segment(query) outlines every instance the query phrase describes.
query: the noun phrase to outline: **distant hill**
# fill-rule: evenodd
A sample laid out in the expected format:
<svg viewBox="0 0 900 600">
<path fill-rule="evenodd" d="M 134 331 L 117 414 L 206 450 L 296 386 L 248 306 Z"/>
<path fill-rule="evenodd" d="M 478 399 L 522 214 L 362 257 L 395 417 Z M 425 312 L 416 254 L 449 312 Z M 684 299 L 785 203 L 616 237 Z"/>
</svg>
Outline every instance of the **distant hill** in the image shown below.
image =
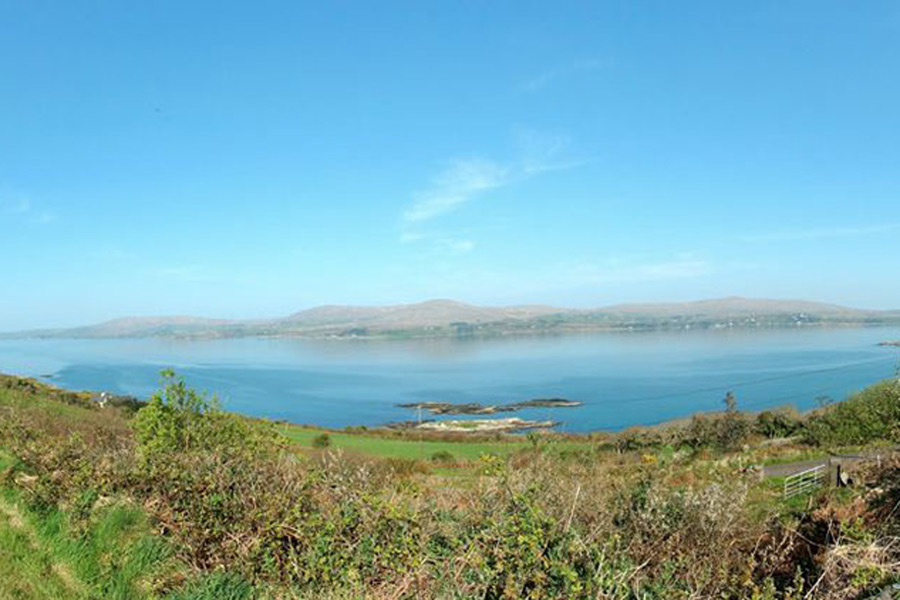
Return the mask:
<svg viewBox="0 0 900 600">
<path fill-rule="evenodd" d="M 164 335 L 171 333 L 194 331 L 202 331 L 227 325 L 230 321 L 219 319 L 214 319 L 184 316 L 155 316 L 153 317 L 128 317 L 111 320 L 91 326 L 64 330 L 67 334 L 77 337 L 119 337 Z"/>
<path fill-rule="evenodd" d="M 484 307 L 443 299 L 403 305 L 381 306 L 321 306 L 301 311 L 285 317 L 261 320 L 226 320 L 185 316 L 135 317 L 117 319 L 86 327 L 13 333 L 2 337 L 83 338 L 167 337 L 197 337 L 201 338 L 271 336 L 332 337 L 344 338 L 374 337 L 435 337 L 578 332 L 585 331 L 776 327 L 806 325 L 855 325 L 900 324 L 900 311 L 872 311 L 801 300 L 783 300 L 731 297 L 682 303 L 619 304 L 597 309 L 570 309 L 536 305 L 500 307 Z"/>
<path fill-rule="evenodd" d="M 487 323 L 515 319 L 529 319 L 545 315 L 564 313 L 565 309 L 541 306 L 483 307 L 450 300 L 438 299 L 415 304 L 378 307 L 324 306 L 295 313 L 284 321 L 301 326 L 343 325 L 356 327 L 369 325 L 378 327 L 409 328 L 442 326 L 457 322 Z"/>
<path fill-rule="evenodd" d="M 720 299 L 713 299 L 681 303 L 661 303 L 621 304 L 605 307 L 604 312 L 628 314 L 645 314 L 659 316 L 690 315 L 733 316 L 784 314 L 839 315 L 863 315 L 877 311 L 868 311 L 831 304 L 801 300 L 759 299 L 739 297 L 728 297 Z"/>
</svg>

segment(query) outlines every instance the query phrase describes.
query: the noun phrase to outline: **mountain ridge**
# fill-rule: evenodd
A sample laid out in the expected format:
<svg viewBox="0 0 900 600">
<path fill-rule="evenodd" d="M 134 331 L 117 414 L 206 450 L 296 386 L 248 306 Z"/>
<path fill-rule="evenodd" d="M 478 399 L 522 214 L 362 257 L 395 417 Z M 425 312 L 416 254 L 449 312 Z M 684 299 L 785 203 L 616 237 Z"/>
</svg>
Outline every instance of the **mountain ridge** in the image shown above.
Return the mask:
<svg viewBox="0 0 900 600">
<path fill-rule="evenodd" d="M 122 337 L 215 337 L 294 336 L 363 337 L 405 332 L 426 337 L 429 332 L 443 335 L 482 332 L 492 334 L 598 329 L 637 329 L 733 326 L 736 319 L 744 326 L 804 324 L 855 324 L 900 323 L 900 311 L 859 309 L 828 303 L 803 300 L 730 297 L 685 302 L 623 303 L 597 308 L 565 308 L 542 305 L 482 306 L 446 299 L 435 299 L 417 303 L 377 306 L 325 305 L 308 308 L 282 317 L 263 319 L 220 319 L 185 315 L 118 318 L 87 326 L 5 333 L 3 337 L 117 338 Z"/>
</svg>

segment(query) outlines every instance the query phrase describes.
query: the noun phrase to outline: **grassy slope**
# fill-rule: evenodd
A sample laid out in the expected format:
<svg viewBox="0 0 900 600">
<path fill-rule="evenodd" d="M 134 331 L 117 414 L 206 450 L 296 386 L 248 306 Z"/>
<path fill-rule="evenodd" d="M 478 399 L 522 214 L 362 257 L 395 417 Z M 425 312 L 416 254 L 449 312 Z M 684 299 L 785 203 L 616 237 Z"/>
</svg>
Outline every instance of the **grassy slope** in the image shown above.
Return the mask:
<svg viewBox="0 0 900 600">
<path fill-rule="evenodd" d="M 52 552 L 39 540 L 34 527 L 28 521 L 17 503 L 13 501 L 9 490 L 1 490 L 0 495 L 0 575 L 0 599 L 25 599 L 78 597 L 82 585 L 72 577 L 70 566 L 55 560 Z M 6 461 L 0 460 L 0 467 L 6 468 Z"/>
<path fill-rule="evenodd" d="M 96 598 L 125 599 L 145 597 L 150 592 L 155 575 L 170 567 L 169 550 L 162 540 L 152 536 L 141 511 L 127 507 L 110 507 L 101 513 L 85 533 L 77 535 L 69 529 L 66 514 L 56 511 L 44 515 L 30 511 L 19 495 L 4 489 L 0 497 L 0 553 L 4 558 L 0 565 L 0 597 L 21 598 Z"/>
<path fill-rule="evenodd" d="M 66 514 L 60 511 L 38 512 L 29 508 L 27 491 L 15 490 L 11 479 L 3 476 L 12 464 L 0 446 L 0 598 L 132 598 L 153 597 L 156 589 L 172 590 L 172 581 L 184 581 L 187 569 L 174 559 L 164 539 L 152 535 L 144 513 L 129 505 L 115 504 L 94 511 L 86 531 L 72 531 Z M 778 447 L 760 443 L 725 457 L 703 451 L 691 458 L 670 447 L 643 450 L 623 458 L 596 452 L 585 457 L 590 464 L 640 461 L 667 485 L 689 481 L 722 481 L 721 476 L 747 464 L 774 463 L 808 458 L 822 452 L 805 447 Z M 476 461 L 482 453 L 505 456 L 530 446 L 529 440 L 504 437 L 500 440 L 447 441 L 435 439 L 418 440 L 368 433 L 328 432 L 332 448 L 368 456 L 429 461 L 436 452 L 448 452 L 459 461 Z M 78 431 L 81 426 L 98 419 L 110 419 L 125 431 L 129 426 L 113 412 L 98 411 L 60 402 L 44 389 L 38 392 L 0 387 L 0 412 L 15 406 L 17 413 L 53 414 L 67 432 Z M 198 600 L 204 598 L 247 598 L 262 591 L 242 581 L 220 573 L 193 581 L 169 599 Z M 787 504 L 780 499 L 780 480 L 773 479 L 751 486 L 751 503 L 763 515 L 788 509 L 801 513 L 809 498 L 798 498 Z M 541 446 L 551 454 L 561 455 L 568 450 L 596 450 L 597 441 L 547 438 Z M 323 433 L 323 429 L 284 425 L 279 429 L 301 448 L 313 448 L 313 439 Z M 579 498 L 577 491 L 574 500 L 564 501 L 570 522 Z M 445 485 L 433 477 L 419 480 L 431 488 Z M 454 469 L 454 475 L 467 473 L 469 469 Z M 574 466 L 563 461 L 556 463 L 560 468 Z M 560 491 L 572 486 L 560 484 Z M 454 480 L 448 487 L 459 485 Z"/>
<path fill-rule="evenodd" d="M 58 510 L 38 511 L 29 506 L 26 494 L 0 479 L 0 567 L 0 599 L 89 598 L 142 598 L 149 593 L 153 578 L 164 569 L 171 571 L 170 551 L 162 540 L 152 535 L 145 516 L 138 508 L 120 505 L 112 505 L 98 511 L 85 531 L 72 532 L 66 512 Z M 97 417 L 95 412 L 42 397 L 25 391 L 0 389 L 0 410 L 15 407 L 20 410 L 41 411 L 61 417 L 74 425 L 83 420 Z M 0 475 L 11 471 L 14 461 L 0 449 Z"/>
<path fill-rule="evenodd" d="M 188 568 L 173 557 L 172 549 L 166 540 L 153 534 L 145 514 L 137 507 L 117 503 L 94 512 L 86 530 L 77 532 L 70 527 L 68 514 L 62 510 L 39 511 L 30 506 L 26 493 L 5 478 L 16 462 L 0 448 L 0 600 L 42 600 L 53 598 L 69 600 L 164 598 L 172 600 L 240 600 L 250 598 L 253 590 L 241 580 L 222 574 L 190 579 Z M 36 393 L 27 389 L 11 389 L 0 387 L 0 411 L 13 409 L 17 412 L 50 415 L 75 430 L 83 423 L 105 416 L 101 413 L 62 402 L 43 391 Z M 187 583 L 169 595 L 157 593 L 159 589 L 187 579 Z"/>
</svg>

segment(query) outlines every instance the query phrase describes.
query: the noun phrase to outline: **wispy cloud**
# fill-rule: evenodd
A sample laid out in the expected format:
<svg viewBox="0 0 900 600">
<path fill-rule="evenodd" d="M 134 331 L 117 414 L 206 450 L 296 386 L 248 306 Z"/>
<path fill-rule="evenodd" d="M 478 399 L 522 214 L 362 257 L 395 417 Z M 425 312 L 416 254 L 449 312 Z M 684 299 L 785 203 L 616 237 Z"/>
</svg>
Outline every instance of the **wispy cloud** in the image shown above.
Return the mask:
<svg viewBox="0 0 900 600">
<path fill-rule="evenodd" d="M 510 168 L 490 160 L 480 158 L 454 159 L 433 181 L 428 189 L 413 193 L 413 204 L 403 213 L 403 220 L 408 223 L 416 223 L 430 220 L 441 215 L 452 211 L 471 200 L 480 193 L 506 185 L 511 175 Z"/>
<path fill-rule="evenodd" d="M 742 235 L 738 237 L 741 241 L 755 243 L 815 240 L 835 238 L 857 237 L 875 235 L 900 230 L 900 223 L 879 224 L 859 226 L 820 228 L 786 230 L 755 234 Z"/>
<path fill-rule="evenodd" d="M 475 248 L 476 242 L 471 239 L 460 239 L 460 235 L 428 229 L 440 217 L 459 210 L 466 205 L 499 189 L 549 172 L 574 168 L 583 165 L 586 161 L 567 157 L 563 154 L 571 142 L 567 136 L 546 134 L 526 129 L 516 131 L 514 138 L 514 158 L 504 161 L 481 157 L 453 158 L 434 176 L 428 186 L 411 194 L 411 203 L 402 211 L 400 241 L 405 244 L 431 240 L 440 248 L 457 253 L 468 252 Z"/>
<path fill-rule="evenodd" d="M 582 59 L 575 60 L 568 64 L 545 70 L 533 76 L 521 85 L 521 90 L 529 93 L 536 92 L 546 87 L 556 80 L 573 76 L 578 74 L 591 72 L 611 67 L 614 61 L 607 59 Z"/>
</svg>

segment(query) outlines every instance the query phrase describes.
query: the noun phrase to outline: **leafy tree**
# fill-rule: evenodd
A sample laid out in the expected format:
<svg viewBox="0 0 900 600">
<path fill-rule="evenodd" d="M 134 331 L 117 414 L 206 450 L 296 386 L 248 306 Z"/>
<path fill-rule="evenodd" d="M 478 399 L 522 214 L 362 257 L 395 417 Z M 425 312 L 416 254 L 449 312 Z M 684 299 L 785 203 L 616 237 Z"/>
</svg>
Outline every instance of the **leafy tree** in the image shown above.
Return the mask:
<svg viewBox="0 0 900 600">
<path fill-rule="evenodd" d="M 728 450 L 732 450 L 738 447 L 745 440 L 749 430 L 749 424 L 745 418 L 739 411 L 737 405 L 737 400 L 733 392 L 728 391 L 723 401 L 726 407 L 724 418 L 718 424 L 718 445 L 723 449 Z"/>
</svg>

